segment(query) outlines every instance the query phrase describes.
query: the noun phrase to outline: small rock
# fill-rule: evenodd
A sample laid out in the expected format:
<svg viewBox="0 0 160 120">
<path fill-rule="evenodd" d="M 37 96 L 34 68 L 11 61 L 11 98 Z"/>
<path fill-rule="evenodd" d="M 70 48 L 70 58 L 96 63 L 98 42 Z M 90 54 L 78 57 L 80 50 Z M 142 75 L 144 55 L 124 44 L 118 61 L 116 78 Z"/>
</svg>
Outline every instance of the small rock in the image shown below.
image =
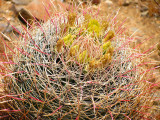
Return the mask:
<svg viewBox="0 0 160 120">
<path fill-rule="evenodd" d="M 92 0 L 92 4 L 98 5 L 99 3 L 100 5 L 101 0 Z"/>
<path fill-rule="evenodd" d="M 127 0 L 125 0 L 123 4 L 121 5 L 126 6 L 130 5 L 131 1 Z"/>
<path fill-rule="evenodd" d="M 45 20 L 48 20 L 49 18 L 49 16 L 46 11 L 45 6 L 49 12 L 50 16 L 51 15 L 56 12 L 54 11 L 53 10 L 52 4 L 50 7 L 48 3 L 50 3 L 50 0 L 45 0 L 45 3 L 44 1 L 43 3 L 44 0 L 34 0 L 26 6 L 18 10 L 19 9 L 17 9 L 24 18 L 24 19 L 29 20 L 27 19 L 33 20 L 34 18 L 34 16 L 37 20 L 42 21 L 43 21 L 45 17 Z M 65 4 L 59 1 L 53 1 L 53 5 L 54 4 L 56 8 L 53 8 L 60 11 L 64 11 L 62 10 L 66 11 L 68 6 Z M 42 4 L 44 3 L 44 5 Z"/>
<path fill-rule="evenodd" d="M 5 29 L 6 25 L 2 23 L 0 23 L 0 31 L 3 31 Z"/>
<path fill-rule="evenodd" d="M 19 11 L 18 17 L 19 19 L 22 23 L 27 24 L 25 21 L 26 20 L 30 24 L 32 23 L 32 21 L 35 18 L 30 14 L 30 12 L 26 9 L 25 8 L 22 8 Z M 25 19 L 25 20 L 24 19 Z"/>
<path fill-rule="evenodd" d="M 118 4 L 123 6 L 127 6 L 131 4 L 131 0 L 118 0 Z"/>
<path fill-rule="evenodd" d="M 145 6 L 141 6 L 140 11 L 141 12 L 147 11 L 148 9 L 149 8 Z"/>
<path fill-rule="evenodd" d="M 113 5 L 113 2 L 109 0 L 106 0 L 105 3 L 110 6 Z"/>
<path fill-rule="evenodd" d="M 34 0 L 12 0 L 12 2 L 18 5 L 26 5 L 33 1 Z"/>
<path fill-rule="evenodd" d="M 6 35 L 1 32 L 0 33 L 4 39 L 4 40 L 11 41 L 11 39 Z"/>
<path fill-rule="evenodd" d="M 14 33 L 18 35 L 20 34 L 18 33 L 17 32 L 9 23 L 0 23 L 0 31 L 3 31 L 1 32 L 3 33 L 0 32 L 0 35 L 8 40 L 10 40 L 6 38 L 8 37 L 4 35 L 6 34 L 9 34 L 13 32 Z M 22 32 L 22 27 L 21 26 L 13 25 L 19 32 Z"/>
<path fill-rule="evenodd" d="M 6 4 L 8 5 L 12 4 L 12 1 L 8 0 L 6 0 Z"/>
<path fill-rule="evenodd" d="M 4 32 L 8 29 L 9 25 L 10 24 L 4 23 L 0 23 L 0 31 Z"/>
<path fill-rule="evenodd" d="M 143 17 L 148 15 L 148 11 L 145 11 L 141 13 L 142 18 Z"/>
<path fill-rule="evenodd" d="M 15 6 L 16 5 L 10 5 L 12 6 L 8 9 L 11 11 L 12 11 L 13 15 L 14 13 L 13 17 L 17 17 L 19 13 L 18 7 L 17 9 Z"/>
</svg>

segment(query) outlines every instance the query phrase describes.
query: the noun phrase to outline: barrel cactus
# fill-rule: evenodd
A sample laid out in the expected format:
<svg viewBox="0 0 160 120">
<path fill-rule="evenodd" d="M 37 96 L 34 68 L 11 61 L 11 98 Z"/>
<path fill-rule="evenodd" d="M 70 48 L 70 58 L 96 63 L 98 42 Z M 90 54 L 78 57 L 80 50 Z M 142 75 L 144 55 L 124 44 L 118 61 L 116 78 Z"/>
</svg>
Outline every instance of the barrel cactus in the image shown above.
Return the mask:
<svg viewBox="0 0 160 120">
<path fill-rule="evenodd" d="M 117 27 L 113 21 L 115 21 L 115 16 L 112 20 L 105 17 L 99 17 L 93 11 L 85 10 L 81 13 L 72 10 L 66 13 L 61 13 L 57 14 L 44 24 L 38 23 L 34 30 L 30 31 L 25 29 L 21 39 L 18 41 L 17 46 L 14 50 L 13 62 L 9 62 L 10 70 L 4 77 L 6 95 L 1 97 L 1 101 L 7 101 L 7 106 L 0 111 L 7 111 L 8 115 L 13 119 L 32 119 L 70 120 L 74 119 L 79 120 L 106 120 L 145 119 L 153 119 L 150 110 L 153 102 L 148 102 L 155 99 L 152 88 L 153 84 L 148 83 L 147 77 L 151 77 L 149 74 L 150 70 L 146 70 L 140 67 L 144 65 L 143 60 L 144 54 L 135 49 L 131 49 L 129 45 L 132 41 L 132 38 L 125 36 L 122 32 L 121 26 Z"/>
</svg>

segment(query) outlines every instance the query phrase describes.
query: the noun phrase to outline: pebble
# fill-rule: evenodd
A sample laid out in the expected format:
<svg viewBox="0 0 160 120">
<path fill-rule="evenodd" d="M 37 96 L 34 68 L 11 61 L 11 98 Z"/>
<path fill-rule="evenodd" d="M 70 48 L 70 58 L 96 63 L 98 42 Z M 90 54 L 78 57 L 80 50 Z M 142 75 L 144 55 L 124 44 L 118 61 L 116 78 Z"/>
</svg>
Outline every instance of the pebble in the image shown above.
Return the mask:
<svg viewBox="0 0 160 120">
<path fill-rule="evenodd" d="M 92 0 L 92 4 L 95 4 L 96 5 L 101 3 L 101 0 Z"/>
<path fill-rule="evenodd" d="M 0 31 L 4 31 L 7 27 L 8 25 L 5 23 L 0 23 Z"/>
<path fill-rule="evenodd" d="M 11 39 L 6 35 L 1 32 L 0 33 L 4 39 L 4 40 L 11 41 Z"/>
<path fill-rule="evenodd" d="M 106 0 L 105 3 L 110 6 L 114 4 L 113 3 L 111 0 Z"/>
<path fill-rule="evenodd" d="M 145 12 L 141 12 L 141 16 L 143 17 L 148 15 L 149 12 L 147 11 L 143 11 Z"/>
<path fill-rule="evenodd" d="M 11 33 L 14 32 L 15 34 L 19 35 L 19 33 L 17 33 L 17 31 L 10 24 L 7 24 L 7 23 L 0 23 L 0 31 L 3 32 L 1 33 L 2 36 L 4 37 L 7 38 L 7 37 L 5 37 L 5 34 Z M 13 25 L 19 32 L 22 32 L 22 27 L 21 26 L 15 25 L 13 24 Z M 2 33 L 4 33 L 2 34 Z M 4 34 L 4 35 L 3 35 Z"/>
<path fill-rule="evenodd" d="M 127 6 L 131 4 L 131 0 L 118 0 L 118 4 L 123 6 Z"/>
<path fill-rule="evenodd" d="M 140 11 L 141 12 L 147 11 L 148 9 L 149 8 L 145 6 L 141 6 Z"/>
<path fill-rule="evenodd" d="M 131 1 L 129 0 L 124 0 L 123 4 L 121 5 L 126 6 L 130 5 Z"/>
<path fill-rule="evenodd" d="M 43 21 L 45 17 L 45 20 L 48 20 L 49 18 L 49 17 L 46 11 L 45 7 L 49 9 L 48 10 L 50 15 L 54 14 L 55 12 L 51 7 L 47 7 L 50 5 L 47 3 L 50 3 L 50 0 L 45 0 L 44 5 L 43 4 L 43 0 L 34 0 L 26 6 L 19 10 L 19 11 L 23 17 L 27 20 L 28 20 L 28 18 L 33 20 L 33 19 L 32 15 L 38 19 L 40 21 L 42 20 Z M 62 10 L 66 11 L 68 6 L 60 1 L 53 1 L 53 3 L 55 6 L 57 10 L 64 11 Z"/>
<path fill-rule="evenodd" d="M 12 0 L 12 2 L 18 5 L 26 5 L 33 1 L 34 0 Z"/>
</svg>

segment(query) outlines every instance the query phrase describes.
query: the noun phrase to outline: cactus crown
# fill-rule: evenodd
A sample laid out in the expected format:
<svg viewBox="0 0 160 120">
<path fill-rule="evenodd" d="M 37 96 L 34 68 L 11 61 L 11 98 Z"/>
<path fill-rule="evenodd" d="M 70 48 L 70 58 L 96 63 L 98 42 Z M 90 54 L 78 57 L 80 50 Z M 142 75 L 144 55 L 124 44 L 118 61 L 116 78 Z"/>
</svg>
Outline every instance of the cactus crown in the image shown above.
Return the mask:
<svg viewBox="0 0 160 120">
<path fill-rule="evenodd" d="M 111 43 L 111 40 L 114 36 L 114 32 L 109 30 L 107 29 L 109 25 L 107 21 L 106 23 L 96 20 L 98 19 L 92 18 L 89 14 L 85 14 L 84 16 L 85 20 L 80 24 L 77 25 L 76 22 L 76 17 L 77 17 L 75 13 L 69 12 L 68 17 L 68 22 L 64 24 L 66 25 L 64 26 L 68 26 L 65 31 L 67 31 L 57 42 L 56 49 L 59 53 L 64 51 L 64 47 L 68 47 L 66 48 L 70 51 L 66 53 L 67 59 L 70 59 L 75 60 L 81 63 L 81 64 L 85 64 L 83 69 L 87 72 L 89 72 L 95 70 L 95 68 L 101 69 L 107 66 L 111 61 L 111 60 L 113 53 L 114 48 Z M 107 35 L 104 33 L 108 30 Z"/>
</svg>

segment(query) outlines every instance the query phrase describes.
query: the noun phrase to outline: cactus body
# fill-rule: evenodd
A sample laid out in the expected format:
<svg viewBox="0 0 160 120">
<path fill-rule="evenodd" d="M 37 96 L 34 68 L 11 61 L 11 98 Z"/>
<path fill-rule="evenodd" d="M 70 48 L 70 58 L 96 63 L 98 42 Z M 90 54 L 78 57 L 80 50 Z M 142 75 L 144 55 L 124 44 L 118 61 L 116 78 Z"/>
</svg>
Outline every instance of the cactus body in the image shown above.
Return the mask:
<svg viewBox="0 0 160 120">
<path fill-rule="evenodd" d="M 7 83 L 6 90 L 8 94 L 12 95 L 11 100 L 9 104 L 13 110 L 18 110 L 18 112 L 9 114 L 15 119 L 19 119 L 23 118 L 28 119 L 45 119 L 58 120 L 56 119 L 69 120 L 73 119 L 80 120 L 111 120 L 137 119 L 142 117 L 141 111 L 146 112 L 147 110 L 141 109 L 141 103 L 146 102 L 145 90 L 147 85 L 141 82 L 144 78 L 140 73 L 144 71 L 140 68 L 140 57 L 135 57 L 137 51 L 130 48 L 128 44 L 129 38 L 116 32 L 113 24 L 109 24 L 110 21 L 105 20 L 106 24 L 101 19 L 87 15 L 82 15 L 78 13 L 76 14 L 70 12 L 60 16 L 56 16 L 51 19 L 54 21 L 49 21 L 33 31 L 31 34 L 26 33 L 26 37 L 21 38 L 21 43 L 20 50 L 15 50 L 16 54 L 13 60 L 15 64 L 11 65 L 11 69 L 14 73 L 9 73 L 11 77 L 7 77 Z"/>
</svg>

